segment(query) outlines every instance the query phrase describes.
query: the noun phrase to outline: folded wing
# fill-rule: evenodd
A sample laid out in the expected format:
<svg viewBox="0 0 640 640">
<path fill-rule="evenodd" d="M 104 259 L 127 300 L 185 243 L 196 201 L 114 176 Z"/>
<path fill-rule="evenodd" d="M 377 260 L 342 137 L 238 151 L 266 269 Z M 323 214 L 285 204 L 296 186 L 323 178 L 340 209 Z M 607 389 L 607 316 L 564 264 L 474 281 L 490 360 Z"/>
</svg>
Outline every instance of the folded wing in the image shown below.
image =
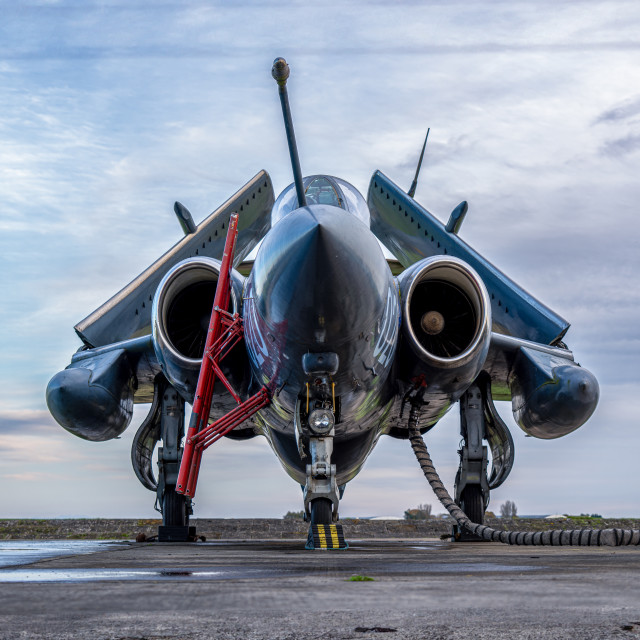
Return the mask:
<svg viewBox="0 0 640 640">
<path fill-rule="evenodd" d="M 270 177 L 265 171 L 261 171 L 234 195 L 197 226 L 195 232 L 184 237 L 155 262 L 120 291 L 75 326 L 76 332 L 88 347 L 98 347 L 151 333 L 151 308 L 154 295 L 161 280 L 170 269 L 184 259 L 196 256 L 201 256 L 220 259 L 223 251 L 229 217 L 233 211 L 240 213 L 238 239 L 235 264 L 239 264 L 256 245 L 270 227 L 270 214 L 274 201 L 274 195 Z"/>
<path fill-rule="evenodd" d="M 537 300 L 452 232 L 447 231 L 440 221 L 403 191 L 381 172 L 377 171 L 372 177 L 368 194 L 368 204 L 371 214 L 371 230 L 397 258 L 405 268 L 423 258 L 438 255 L 449 255 L 463 260 L 475 270 L 482 279 L 490 295 L 494 331 L 543 344 L 550 344 L 558 342 L 570 326 L 568 322 Z"/>
</svg>

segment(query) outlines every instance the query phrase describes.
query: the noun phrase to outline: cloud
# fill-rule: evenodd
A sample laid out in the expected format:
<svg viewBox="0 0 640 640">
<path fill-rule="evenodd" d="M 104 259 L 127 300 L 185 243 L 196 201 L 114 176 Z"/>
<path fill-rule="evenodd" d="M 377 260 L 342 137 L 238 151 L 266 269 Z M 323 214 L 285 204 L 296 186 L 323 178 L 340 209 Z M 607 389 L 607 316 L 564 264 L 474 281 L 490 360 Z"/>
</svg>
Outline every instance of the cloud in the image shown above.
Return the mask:
<svg viewBox="0 0 640 640">
<path fill-rule="evenodd" d="M 0 434 L 33 435 L 39 436 L 50 433 L 56 433 L 56 429 L 60 428 L 54 420 L 49 412 L 45 410 L 21 410 L 0 410 Z"/>
<path fill-rule="evenodd" d="M 41 483 L 55 478 L 56 475 L 52 473 L 47 473 L 35 471 L 30 471 L 22 473 L 9 473 L 1 474 L 0 477 L 4 478 L 7 480 L 14 480 L 21 483 L 24 482 L 34 482 Z"/>
<path fill-rule="evenodd" d="M 640 226 L 636 215 L 640 192 L 636 161 L 640 97 L 628 88 L 639 63 L 640 6 L 625 2 L 535 3 L 494 2 L 484 6 L 463 2 L 331 4 L 316 7 L 289 1 L 274 8 L 258 2 L 151 4 L 146 2 L 78 4 L 64 1 L 53 4 L 8 5 L 3 13 L 2 112 L 0 116 L 1 234 L 0 331 L 0 443 L 7 448 L 8 499 L 15 514 L 149 514 L 154 497 L 138 485 L 129 463 L 131 439 L 147 407 L 137 407 L 134 422 L 121 440 L 88 444 L 61 430 L 45 411 L 43 395 L 48 378 L 66 365 L 79 343 L 71 327 L 128 282 L 181 237 L 171 206 L 178 198 L 201 219 L 263 167 L 269 170 L 277 191 L 292 181 L 275 85 L 269 73 L 274 55 L 286 55 L 292 68 L 290 92 L 303 173 L 329 173 L 347 179 L 365 192 L 372 172 L 379 167 L 400 185 L 410 185 L 427 125 L 432 129 L 416 198 L 445 222 L 452 208 L 464 198 L 471 205 L 460 236 L 521 285 L 574 324 L 566 338 L 579 360 L 598 374 L 602 387 L 601 409 L 587 425 L 566 439 L 545 443 L 526 438 L 515 428 L 517 459 L 513 475 L 493 500 L 515 499 L 521 511 L 604 510 L 609 503 L 635 508 L 638 501 L 628 475 L 640 392 L 640 345 L 637 328 Z M 221 443 L 206 453 L 196 513 L 200 515 L 278 515 L 301 506 L 301 494 L 261 437 L 244 443 Z M 345 494 L 346 513 L 397 513 L 432 498 L 406 443 L 383 438 Z M 454 411 L 429 434 L 429 446 L 448 486 L 453 487 L 460 430 Z M 55 474 L 37 488 L 38 473 Z M 596 482 L 592 469 L 602 467 L 603 477 Z M 19 477 L 33 478 L 25 492 Z M 594 496 L 591 506 L 583 506 L 584 495 Z"/>
<path fill-rule="evenodd" d="M 25 464 L 29 470 L 35 465 L 48 464 L 77 463 L 85 458 L 83 453 L 68 446 L 68 442 L 57 433 L 53 433 L 47 436 L 8 434 L 3 435 L 0 445 L 0 452 L 7 463 L 16 464 L 23 473 Z M 65 471 L 69 472 L 69 468 L 65 466 Z"/>
<path fill-rule="evenodd" d="M 636 151 L 640 148 L 640 135 L 629 135 L 607 142 L 602 148 L 602 153 L 609 156 L 616 157 L 625 156 Z"/>
<path fill-rule="evenodd" d="M 640 114 L 640 97 L 634 97 L 628 99 L 609 109 L 601 113 L 595 120 L 595 124 L 613 122 L 613 123 L 631 118 Z"/>
</svg>

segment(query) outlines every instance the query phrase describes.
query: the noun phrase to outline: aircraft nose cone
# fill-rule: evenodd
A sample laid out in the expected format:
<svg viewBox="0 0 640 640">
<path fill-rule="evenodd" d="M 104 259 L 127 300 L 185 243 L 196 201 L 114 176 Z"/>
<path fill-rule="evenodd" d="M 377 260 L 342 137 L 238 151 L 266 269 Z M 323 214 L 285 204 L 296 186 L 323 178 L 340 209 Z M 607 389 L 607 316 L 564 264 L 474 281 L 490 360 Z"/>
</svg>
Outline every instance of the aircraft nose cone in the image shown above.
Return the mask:
<svg viewBox="0 0 640 640">
<path fill-rule="evenodd" d="M 296 210 L 287 217 L 287 223 L 276 226 L 267 237 L 256 257 L 253 269 L 254 295 L 258 313 L 271 326 L 287 324 L 287 338 L 300 343 L 317 344 L 343 342 L 364 331 L 370 331 L 372 322 L 381 316 L 387 300 L 390 279 L 389 270 L 381 250 L 373 235 L 362 222 L 338 207 L 317 205 Z"/>
</svg>

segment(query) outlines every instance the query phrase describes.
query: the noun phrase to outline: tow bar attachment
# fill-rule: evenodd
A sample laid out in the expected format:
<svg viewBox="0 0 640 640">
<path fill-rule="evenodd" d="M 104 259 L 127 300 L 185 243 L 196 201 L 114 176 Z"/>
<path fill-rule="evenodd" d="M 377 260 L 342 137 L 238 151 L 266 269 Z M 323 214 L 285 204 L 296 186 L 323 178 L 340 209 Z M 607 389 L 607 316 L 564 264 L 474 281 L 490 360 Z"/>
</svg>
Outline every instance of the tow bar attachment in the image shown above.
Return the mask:
<svg viewBox="0 0 640 640">
<path fill-rule="evenodd" d="M 220 272 L 215 294 L 206 342 L 201 365 L 191 417 L 188 429 L 175 492 L 194 498 L 196 487 L 203 451 L 261 409 L 270 403 L 270 397 L 266 387 L 262 387 L 257 393 L 243 402 L 220 369 L 220 362 L 244 336 L 243 320 L 239 315 L 227 312 L 230 298 L 230 277 L 238 230 L 238 213 L 231 213 Z M 209 418 L 216 379 L 220 380 L 238 404 L 233 410 L 209 425 Z"/>
</svg>

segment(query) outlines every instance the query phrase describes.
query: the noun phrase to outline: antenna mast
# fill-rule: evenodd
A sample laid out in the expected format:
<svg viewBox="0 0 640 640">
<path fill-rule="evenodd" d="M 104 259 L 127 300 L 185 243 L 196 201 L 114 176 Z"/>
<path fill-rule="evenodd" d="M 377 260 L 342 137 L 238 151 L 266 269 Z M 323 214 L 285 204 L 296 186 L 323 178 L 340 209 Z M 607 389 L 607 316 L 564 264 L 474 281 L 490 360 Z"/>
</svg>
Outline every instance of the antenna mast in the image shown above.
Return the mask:
<svg viewBox="0 0 640 640">
<path fill-rule="evenodd" d="M 429 134 L 431 128 L 428 128 L 425 139 L 420 156 L 414 179 L 408 192 L 408 195 L 413 199 L 417 186 L 418 177 L 420 172 L 424 154 Z"/>
<path fill-rule="evenodd" d="M 272 76 L 277 82 L 284 120 L 291 162 L 294 175 L 294 179 L 298 202 L 299 207 L 306 206 L 306 200 L 303 186 L 302 175 L 295 137 L 292 119 L 290 110 L 286 85 L 287 80 L 290 74 L 290 69 L 284 58 L 275 58 L 272 69 Z"/>
</svg>

